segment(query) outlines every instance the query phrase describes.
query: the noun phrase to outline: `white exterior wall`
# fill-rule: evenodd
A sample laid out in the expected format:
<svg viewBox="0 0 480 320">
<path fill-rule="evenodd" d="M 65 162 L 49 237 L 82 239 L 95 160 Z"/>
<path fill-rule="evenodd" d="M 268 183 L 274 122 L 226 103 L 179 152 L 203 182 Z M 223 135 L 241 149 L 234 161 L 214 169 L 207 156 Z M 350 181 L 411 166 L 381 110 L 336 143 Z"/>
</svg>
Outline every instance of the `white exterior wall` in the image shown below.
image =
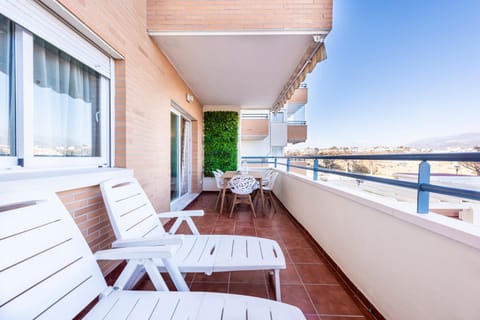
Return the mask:
<svg viewBox="0 0 480 320">
<path fill-rule="evenodd" d="M 388 319 L 480 319 L 480 305 L 477 300 L 480 295 L 480 232 L 478 228 L 446 217 L 431 214 L 427 215 L 419 215 L 403 204 L 388 203 L 384 198 L 364 195 L 331 187 L 324 183 L 317 183 L 295 175 L 282 172 L 277 181 L 274 192 L 284 205 L 307 230 L 372 304 Z"/>
<path fill-rule="evenodd" d="M 241 155 L 244 156 L 268 156 L 270 153 L 270 141 L 268 136 L 267 138 L 260 140 L 242 140 L 241 143 L 242 144 L 241 149 Z"/>
<path fill-rule="evenodd" d="M 283 147 L 287 145 L 287 123 L 271 123 L 271 129 L 270 133 L 271 137 L 271 145 L 274 146 L 281 146 Z"/>
</svg>

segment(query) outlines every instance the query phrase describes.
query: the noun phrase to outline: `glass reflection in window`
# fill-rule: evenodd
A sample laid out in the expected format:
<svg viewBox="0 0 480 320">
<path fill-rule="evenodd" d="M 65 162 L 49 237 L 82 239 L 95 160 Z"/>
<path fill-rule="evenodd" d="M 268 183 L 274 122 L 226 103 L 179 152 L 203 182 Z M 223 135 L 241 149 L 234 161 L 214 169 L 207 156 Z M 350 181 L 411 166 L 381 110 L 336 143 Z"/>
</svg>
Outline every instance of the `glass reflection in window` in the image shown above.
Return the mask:
<svg viewBox="0 0 480 320">
<path fill-rule="evenodd" d="M 100 156 L 100 75 L 93 70 L 52 45 L 35 36 L 34 43 L 34 156 L 87 157 Z"/>
<path fill-rule="evenodd" d="M 15 156 L 15 109 L 14 72 L 13 49 L 13 25 L 8 19 L 1 15 L 0 16 L 0 156 Z"/>
</svg>

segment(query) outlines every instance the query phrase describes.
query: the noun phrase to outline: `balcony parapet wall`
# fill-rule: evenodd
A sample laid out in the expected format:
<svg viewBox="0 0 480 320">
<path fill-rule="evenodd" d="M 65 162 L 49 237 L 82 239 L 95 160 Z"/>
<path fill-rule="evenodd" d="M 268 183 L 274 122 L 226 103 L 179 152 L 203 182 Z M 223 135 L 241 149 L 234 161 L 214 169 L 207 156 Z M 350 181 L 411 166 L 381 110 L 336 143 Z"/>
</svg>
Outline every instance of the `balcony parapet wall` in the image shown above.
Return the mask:
<svg viewBox="0 0 480 320">
<path fill-rule="evenodd" d="M 295 174 L 281 172 L 275 186 L 274 193 L 286 208 L 328 254 L 361 292 L 386 319 L 480 319 L 480 306 L 476 300 L 480 293 L 480 280 L 477 273 L 480 268 L 480 232 L 478 228 L 450 218 L 433 214 L 417 215 L 414 205 L 399 203 L 374 195 L 366 195 L 357 191 L 310 180 Z"/>
<path fill-rule="evenodd" d="M 241 119 L 241 133 L 242 139 L 251 139 L 255 138 L 259 139 L 263 139 L 268 136 L 269 132 L 269 119 Z"/>
<path fill-rule="evenodd" d="M 303 105 L 307 104 L 308 100 L 308 88 L 304 87 L 305 88 L 298 88 L 288 102 L 288 103 L 292 104 L 296 104 Z"/>
<path fill-rule="evenodd" d="M 296 143 L 305 142 L 307 138 L 307 125 L 288 124 L 287 128 L 288 142 L 291 143 Z"/>
<path fill-rule="evenodd" d="M 276 30 L 330 30 L 332 26 L 332 0 L 304 0 L 286 1 L 282 0 L 244 1 L 236 1 L 222 0 L 218 1 L 204 0 L 147 0 L 147 31 L 253 31 Z"/>
</svg>

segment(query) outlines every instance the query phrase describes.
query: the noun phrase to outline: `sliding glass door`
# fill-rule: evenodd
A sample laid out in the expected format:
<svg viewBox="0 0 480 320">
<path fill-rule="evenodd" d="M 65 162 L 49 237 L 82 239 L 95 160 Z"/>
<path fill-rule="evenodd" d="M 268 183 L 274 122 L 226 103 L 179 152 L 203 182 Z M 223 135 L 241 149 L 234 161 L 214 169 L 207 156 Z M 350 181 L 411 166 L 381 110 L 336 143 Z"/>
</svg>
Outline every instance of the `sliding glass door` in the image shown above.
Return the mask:
<svg viewBox="0 0 480 320">
<path fill-rule="evenodd" d="M 171 201 L 174 201 L 191 192 L 191 122 L 179 113 L 172 111 L 171 114 Z"/>
</svg>

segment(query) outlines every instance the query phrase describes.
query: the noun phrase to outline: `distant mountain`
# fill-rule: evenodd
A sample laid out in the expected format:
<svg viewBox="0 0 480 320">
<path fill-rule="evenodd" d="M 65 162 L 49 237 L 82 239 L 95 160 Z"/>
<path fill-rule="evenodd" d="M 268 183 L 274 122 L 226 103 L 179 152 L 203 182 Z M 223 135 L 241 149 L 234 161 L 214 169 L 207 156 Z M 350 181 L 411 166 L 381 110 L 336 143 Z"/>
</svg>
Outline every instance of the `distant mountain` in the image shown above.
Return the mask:
<svg viewBox="0 0 480 320">
<path fill-rule="evenodd" d="M 435 150 L 444 150 L 450 148 L 461 148 L 463 149 L 468 148 L 472 148 L 480 145 L 480 133 L 465 133 L 463 134 L 441 137 L 430 138 L 418 140 L 405 145 L 414 148 L 427 148 Z"/>
</svg>

